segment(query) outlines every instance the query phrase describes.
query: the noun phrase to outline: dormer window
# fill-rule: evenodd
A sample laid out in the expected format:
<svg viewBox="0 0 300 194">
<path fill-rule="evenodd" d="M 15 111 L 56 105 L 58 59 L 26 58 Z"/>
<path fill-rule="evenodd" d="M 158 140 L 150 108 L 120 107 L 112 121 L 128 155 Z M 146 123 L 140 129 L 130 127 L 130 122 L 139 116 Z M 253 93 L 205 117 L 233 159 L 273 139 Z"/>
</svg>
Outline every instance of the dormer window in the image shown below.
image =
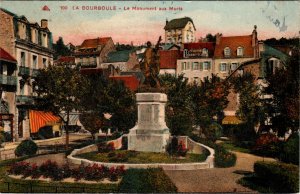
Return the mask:
<svg viewBox="0 0 300 194">
<path fill-rule="evenodd" d="M 226 47 L 224 50 L 224 56 L 226 57 L 230 57 L 231 53 L 231 51 L 229 47 Z"/>
<path fill-rule="evenodd" d="M 208 49 L 207 48 L 203 48 L 202 51 L 202 56 L 204 57 L 208 57 Z"/>
<path fill-rule="evenodd" d="M 237 50 L 237 55 L 238 57 L 242 57 L 244 54 L 244 49 L 242 47 L 238 47 Z"/>
</svg>

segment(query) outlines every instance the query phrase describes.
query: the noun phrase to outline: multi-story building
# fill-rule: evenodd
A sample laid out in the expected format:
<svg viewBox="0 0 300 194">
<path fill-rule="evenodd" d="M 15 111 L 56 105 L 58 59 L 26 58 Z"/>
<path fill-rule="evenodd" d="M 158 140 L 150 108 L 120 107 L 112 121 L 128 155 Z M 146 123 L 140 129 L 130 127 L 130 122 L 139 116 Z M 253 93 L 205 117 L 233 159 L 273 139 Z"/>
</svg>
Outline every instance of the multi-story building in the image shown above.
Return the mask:
<svg viewBox="0 0 300 194">
<path fill-rule="evenodd" d="M 116 50 L 115 47 L 114 43 L 111 37 L 102 37 L 104 38 L 87 39 L 83 41 L 81 45 L 76 48 L 75 53 L 75 62 L 76 64 L 80 64 L 81 68 L 100 68 L 101 63 L 105 62 L 107 59 L 108 53 L 109 53 Z"/>
<path fill-rule="evenodd" d="M 164 28 L 165 30 L 165 43 L 170 43 L 180 45 L 184 43 L 189 43 L 196 42 L 196 38 L 195 35 L 196 29 L 192 19 L 188 17 L 183 17 L 185 18 L 180 18 L 174 19 L 170 21 L 166 20 L 166 24 Z"/>
<path fill-rule="evenodd" d="M 13 133 L 14 129 L 13 126 L 14 117 L 15 105 L 15 95 L 17 87 L 17 79 L 15 71 L 17 67 L 17 60 L 7 52 L 3 49 L 0 46 L 0 94 L 1 98 L 0 105 L 0 127 L 4 132 L 8 134 L 9 139 L 13 139 Z"/>
<path fill-rule="evenodd" d="M 257 37 L 256 25 L 251 35 L 241 36 L 232 36 L 224 37 L 218 33 L 216 39 L 216 44 L 214 54 L 215 71 L 213 72 L 220 77 L 224 79 L 242 63 L 248 61 L 255 59 L 259 57 L 259 47 Z"/>
<path fill-rule="evenodd" d="M 52 34 L 48 28 L 48 22 L 45 18 L 41 20 L 41 25 L 35 22 L 29 22 L 25 16 L 19 16 L 7 10 L 0 8 L 0 20 L 5 22 L 0 22 L 0 46 L 5 50 L 13 57 L 17 60 L 17 64 L 18 66 L 16 75 L 18 75 L 15 102 L 15 110 L 11 112 L 14 114 L 14 129 L 19 129 L 14 131 L 14 140 L 18 140 L 18 138 L 25 138 L 30 136 L 29 117 L 29 108 L 32 107 L 34 94 L 32 86 L 32 81 L 37 74 L 39 69 L 44 68 L 53 63 Z"/>
<path fill-rule="evenodd" d="M 201 42 L 199 43 L 187 43 L 183 45 L 183 49 L 182 56 L 181 58 L 177 60 L 177 67 L 176 74 L 178 75 L 183 74 L 183 76 L 187 78 L 189 83 L 195 82 L 200 83 L 200 81 L 204 79 L 204 77 L 211 77 L 212 73 L 215 71 L 215 67 L 213 61 L 214 47 L 214 43 L 210 42 Z"/>
<path fill-rule="evenodd" d="M 159 53 L 160 66 L 160 70 L 159 74 L 164 75 L 162 74 L 167 74 L 176 75 L 177 60 L 181 57 L 180 54 L 181 53 L 180 50 L 174 49 L 176 50 L 160 50 Z"/>
</svg>

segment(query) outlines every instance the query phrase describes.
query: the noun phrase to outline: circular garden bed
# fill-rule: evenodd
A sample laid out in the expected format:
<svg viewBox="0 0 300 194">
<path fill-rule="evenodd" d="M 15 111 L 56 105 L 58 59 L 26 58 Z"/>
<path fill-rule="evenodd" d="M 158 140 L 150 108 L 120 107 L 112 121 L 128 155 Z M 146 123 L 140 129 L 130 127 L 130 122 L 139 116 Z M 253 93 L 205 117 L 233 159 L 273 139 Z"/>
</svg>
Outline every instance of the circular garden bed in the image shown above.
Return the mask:
<svg viewBox="0 0 300 194">
<path fill-rule="evenodd" d="M 161 153 L 145 152 L 141 152 L 125 150 L 115 150 L 107 153 L 99 152 L 92 152 L 80 154 L 74 157 L 86 159 L 92 161 L 100 162 L 127 163 L 132 164 L 161 163 L 186 163 L 201 162 L 205 161 L 207 157 L 206 153 L 201 154 L 197 154 L 187 153 L 185 157 L 181 157 L 169 155 L 168 153 Z"/>
</svg>

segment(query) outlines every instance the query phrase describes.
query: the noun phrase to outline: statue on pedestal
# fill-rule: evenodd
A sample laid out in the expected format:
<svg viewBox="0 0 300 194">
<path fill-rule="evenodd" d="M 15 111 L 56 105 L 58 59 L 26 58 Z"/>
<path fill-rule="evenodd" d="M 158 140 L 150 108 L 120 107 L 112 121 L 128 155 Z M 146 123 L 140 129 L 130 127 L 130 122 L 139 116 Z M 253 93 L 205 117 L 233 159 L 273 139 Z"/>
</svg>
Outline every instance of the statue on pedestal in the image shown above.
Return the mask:
<svg viewBox="0 0 300 194">
<path fill-rule="evenodd" d="M 160 89 L 160 84 L 159 77 L 158 77 L 160 69 L 159 64 L 159 56 L 158 52 L 159 48 L 159 45 L 162 39 L 161 40 L 161 36 L 160 36 L 158 41 L 154 48 L 152 48 L 152 45 L 150 41 L 147 42 L 147 48 L 144 54 L 144 57 L 140 63 L 140 67 L 143 74 L 145 78 L 144 82 L 142 84 L 142 88 L 155 88 Z"/>
</svg>

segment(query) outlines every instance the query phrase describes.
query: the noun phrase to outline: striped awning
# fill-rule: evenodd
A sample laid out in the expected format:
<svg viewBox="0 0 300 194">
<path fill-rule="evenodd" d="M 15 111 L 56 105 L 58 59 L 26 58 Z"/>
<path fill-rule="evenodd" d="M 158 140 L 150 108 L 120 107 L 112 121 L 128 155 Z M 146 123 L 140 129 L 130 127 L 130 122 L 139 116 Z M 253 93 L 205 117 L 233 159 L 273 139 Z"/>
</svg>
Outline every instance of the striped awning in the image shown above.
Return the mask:
<svg viewBox="0 0 300 194">
<path fill-rule="evenodd" d="M 46 112 L 40 111 L 30 110 L 29 113 L 30 125 L 31 133 L 37 133 L 40 128 L 45 126 L 48 125 L 53 125 L 61 121 L 59 117 L 54 115 L 50 112 Z"/>
<path fill-rule="evenodd" d="M 226 117 L 222 120 L 222 124 L 239 124 L 243 122 L 235 116 L 224 116 Z"/>
</svg>

